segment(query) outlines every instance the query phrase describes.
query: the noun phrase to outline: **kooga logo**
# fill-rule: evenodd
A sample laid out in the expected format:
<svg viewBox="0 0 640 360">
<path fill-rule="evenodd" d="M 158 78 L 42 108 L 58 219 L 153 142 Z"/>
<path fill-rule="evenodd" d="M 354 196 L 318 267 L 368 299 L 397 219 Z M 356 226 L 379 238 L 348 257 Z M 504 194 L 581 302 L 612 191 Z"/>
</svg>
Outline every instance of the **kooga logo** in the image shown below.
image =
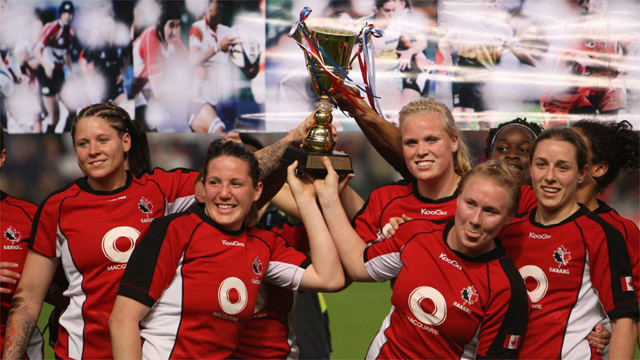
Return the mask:
<svg viewBox="0 0 640 360">
<path fill-rule="evenodd" d="M 421 215 L 437 215 L 441 216 L 443 215 L 447 215 L 447 212 L 439 209 L 435 210 L 430 210 L 423 208 L 421 210 Z"/>
<path fill-rule="evenodd" d="M 533 232 L 530 232 L 529 237 L 531 239 L 547 239 L 551 238 L 551 235 L 545 234 L 537 234 Z"/>
<path fill-rule="evenodd" d="M 222 240 L 222 244 L 228 246 L 235 246 L 244 247 L 245 245 L 245 244 L 241 242 L 236 240 L 234 241 L 230 241 L 223 239 Z"/>
</svg>

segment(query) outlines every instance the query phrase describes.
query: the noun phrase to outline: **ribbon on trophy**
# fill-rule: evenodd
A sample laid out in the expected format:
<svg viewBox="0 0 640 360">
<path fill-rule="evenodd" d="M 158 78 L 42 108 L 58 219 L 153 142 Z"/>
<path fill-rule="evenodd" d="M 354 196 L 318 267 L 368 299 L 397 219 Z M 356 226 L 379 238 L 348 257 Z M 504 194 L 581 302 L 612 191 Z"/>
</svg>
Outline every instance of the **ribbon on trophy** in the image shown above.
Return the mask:
<svg viewBox="0 0 640 360">
<path fill-rule="evenodd" d="M 381 113 L 379 105 L 374 91 L 375 79 L 373 49 L 372 44 L 368 39 L 369 36 L 380 37 L 384 34 L 382 31 L 374 28 L 373 24 L 366 24 L 361 33 L 362 39 L 356 54 L 357 55 L 365 88 L 354 82 L 348 75 L 321 47 L 313 42 L 305 29 L 304 21 L 308 18 L 312 10 L 305 6 L 300 13 L 299 20 L 293 24 L 288 34 L 306 54 L 315 60 L 335 88 L 345 95 L 349 102 L 359 110 L 363 111 L 352 98 L 364 99 L 363 97 L 356 95 L 344 88 L 343 83 L 357 88 L 367 94 L 367 98 L 372 109 L 379 114 Z M 327 95 L 332 103 L 337 106 L 337 102 L 328 90 L 324 88 L 313 65 L 311 71 L 318 85 L 323 93 Z M 341 78 L 332 71 L 326 67 L 322 58 L 326 59 L 330 64 L 343 78 Z M 296 39 L 295 35 L 299 31 L 306 44 L 305 45 Z"/>
<path fill-rule="evenodd" d="M 372 108 L 379 114 L 381 114 L 381 108 L 378 101 L 379 97 L 375 96 L 373 90 L 375 83 L 374 55 L 373 44 L 372 42 L 368 41 L 369 36 L 373 36 L 379 38 L 383 36 L 383 30 L 375 29 L 373 24 L 367 24 L 367 25 L 362 32 L 361 46 L 358 48 L 357 53 L 358 59 L 362 74 L 365 87 L 365 93 L 367 94 L 368 100 Z M 364 55 L 364 61 L 362 58 Z"/>
</svg>

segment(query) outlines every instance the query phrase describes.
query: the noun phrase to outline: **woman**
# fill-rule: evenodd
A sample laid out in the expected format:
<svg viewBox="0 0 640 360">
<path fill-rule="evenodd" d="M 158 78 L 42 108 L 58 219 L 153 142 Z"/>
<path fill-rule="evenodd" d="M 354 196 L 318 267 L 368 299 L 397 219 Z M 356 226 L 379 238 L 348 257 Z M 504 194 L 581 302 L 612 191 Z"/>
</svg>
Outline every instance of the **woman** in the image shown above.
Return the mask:
<svg viewBox="0 0 640 360">
<path fill-rule="evenodd" d="M 182 26 L 180 10 L 175 3 L 163 2 L 162 10 L 155 26 L 148 27 L 134 40 L 132 49 L 134 78 L 132 92 L 135 97 L 136 109 L 135 119 L 144 122 L 148 130 L 179 132 L 190 131 L 187 122 L 188 105 L 189 101 L 186 95 L 190 94 L 188 84 L 184 80 L 188 74 L 188 51 L 180 36 Z"/>
<path fill-rule="evenodd" d="M 163 215 L 183 210 L 194 201 L 193 194 L 198 173 L 184 170 L 168 172 L 161 169 L 149 170 L 149 156 L 145 138 L 123 109 L 111 104 L 97 104 L 89 107 L 80 112 L 72 124 L 71 134 L 79 165 L 85 176 L 50 195 L 44 202 L 36 215 L 29 252 L 8 322 L 8 328 L 33 327 L 37 321 L 44 296 L 59 263 L 63 266 L 69 285 L 65 293 L 70 299 L 70 304 L 60 318 L 60 333 L 55 347 L 56 355 L 61 358 L 108 358 L 112 356 L 109 346 L 109 335 L 106 325 L 119 282 L 129 257 L 140 235 L 145 233 L 152 220 Z M 6 339 L 5 357 L 20 357 L 23 333 Z"/>
<path fill-rule="evenodd" d="M 64 68 L 66 64 L 69 73 L 73 76 L 74 72 L 72 64 L 71 54 L 75 33 L 71 23 L 74 17 L 75 9 L 74 4 L 70 1 L 63 1 L 58 8 L 58 19 L 44 25 L 41 36 L 33 51 L 35 57 L 39 65 L 36 70 L 36 74 L 44 112 L 48 115 L 50 123 L 47 129 L 43 121 L 34 125 L 34 132 L 45 132 L 54 133 L 60 117 L 59 103 L 62 102 L 70 114 L 67 121 L 71 121 L 76 110 L 70 96 L 63 93 L 63 86 L 65 82 L 65 73 Z M 65 131 L 68 130 L 68 122 L 65 126 Z"/>
<path fill-rule="evenodd" d="M 525 213 L 535 206 L 536 202 L 535 195 L 530 185 L 530 155 L 531 149 L 537 137 L 543 130 L 540 126 L 534 123 L 528 122 L 524 119 L 516 118 L 514 120 L 502 123 L 496 128 L 490 129 L 486 141 L 486 147 L 484 150 L 485 158 L 504 161 L 519 179 L 522 186 L 521 191 L 521 197 L 518 210 L 520 214 Z"/>
<path fill-rule="evenodd" d="M 297 163 L 289 167 L 288 179 L 293 194 L 300 209 L 300 214 L 308 232 L 313 264 L 308 264 L 305 255 L 288 246 L 286 240 L 292 233 L 287 231 L 273 232 L 252 227 L 257 221 L 257 209 L 254 204 L 262 191 L 258 163 L 250 149 L 232 141 L 217 140 L 210 145 L 204 165 L 205 203 L 193 205 L 188 211 L 161 219 L 153 223 L 148 235 L 144 237 L 134 253 L 122 280 L 110 322 L 113 350 L 116 358 L 228 358 L 237 346 L 240 329 L 252 318 L 262 279 L 295 290 L 299 288 L 304 291 L 336 291 L 344 285 L 344 277 L 338 256 L 325 224 L 321 221 L 312 221 L 322 216 L 316 204 L 312 183 L 303 184 L 293 173 Z M 141 348 L 140 336 L 145 339 Z"/>
<path fill-rule="evenodd" d="M 518 176 L 521 185 L 521 192 L 518 210 L 518 214 L 525 214 L 535 207 L 537 203 L 536 195 L 531 186 L 530 167 L 530 160 L 531 150 L 538 135 L 544 131 L 542 127 L 535 123 L 529 122 L 525 119 L 517 118 L 514 120 L 502 123 L 496 128 L 490 129 L 486 139 L 486 146 L 484 153 L 486 158 L 502 161 L 506 163 L 511 171 Z M 600 323 L 594 329 L 587 338 L 598 354 L 601 355 L 606 346 L 610 335 L 606 329 Z"/>
<path fill-rule="evenodd" d="M 636 294 L 640 299 L 640 284 L 638 272 L 640 268 L 638 257 L 640 253 L 640 232 L 637 225 L 631 220 L 621 216 L 607 204 L 597 198 L 617 177 L 620 172 L 633 173 L 638 170 L 640 162 L 640 141 L 638 133 L 633 130 L 631 124 L 626 121 L 608 124 L 596 121 L 582 120 L 572 125 L 572 130 L 579 134 L 587 146 L 588 152 L 588 170 L 584 181 L 578 184 L 576 197 L 578 202 L 584 205 L 617 229 L 625 238 L 633 270 L 633 284 Z M 639 336 L 638 342 L 640 345 L 640 321 L 637 326 Z"/>
<path fill-rule="evenodd" d="M 519 179 L 521 184 L 530 184 L 530 175 L 529 171 L 530 163 L 530 155 L 531 149 L 536 138 L 544 129 L 535 123 L 529 122 L 525 119 L 517 118 L 513 120 L 501 123 L 498 127 L 490 129 L 486 139 L 486 147 L 484 151 L 485 158 L 504 161 Z"/>
<path fill-rule="evenodd" d="M 413 220 L 402 224 L 393 238 L 367 246 L 352 229 L 341 205 L 335 187 L 325 182 L 316 186 L 324 216 L 347 274 L 356 281 L 389 281 L 393 282 L 392 308 L 368 351 L 367 358 L 458 358 L 463 357 L 515 358 L 526 328 L 528 302 L 525 287 L 512 262 L 506 255 L 496 235 L 509 222 L 516 212 L 519 194 L 518 181 L 503 163 L 490 161 L 477 166 L 463 176 L 459 188 L 460 193 L 454 220 L 439 222 L 427 220 Z"/>
<path fill-rule="evenodd" d="M 30 248 L 8 320 L 4 358 L 19 358 L 24 352 L 25 342 L 37 322 L 43 299 L 57 266 L 61 262 L 70 284 L 65 294 L 72 301 L 60 320 L 59 340 L 56 345 L 56 355 L 61 358 L 112 358 L 107 322 L 127 260 L 139 238 L 146 233 L 151 222 L 155 218 L 187 209 L 194 201 L 193 196 L 198 172 L 179 169 L 168 171 L 158 169 L 150 170 L 149 155 L 145 134 L 140 132 L 125 110 L 109 103 L 93 105 L 83 110 L 73 122 L 71 134 L 79 165 L 85 176 L 55 192 L 44 201 L 35 217 Z M 256 156 L 260 159 L 261 173 L 270 174 L 287 146 L 301 140 L 312 121 L 308 118 L 301 126 L 271 146 L 260 151 Z"/>
<path fill-rule="evenodd" d="M 195 110 L 190 118 L 190 127 L 195 132 L 205 132 L 212 133 L 225 131 L 225 124 L 218 114 L 216 107 L 223 101 L 228 99 L 236 87 L 235 70 L 231 61 L 231 57 L 234 45 L 239 44 L 239 39 L 231 28 L 221 23 L 222 15 L 225 10 L 225 3 L 217 0 L 209 0 L 206 12 L 203 17 L 192 24 L 189 33 L 189 55 L 191 64 L 197 68 L 198 78 L 195 83 L 198 89 L 197 100 L 193 102 Z"/>
<path fill-rule="evenodd" d="M 587 162 L 587 148 L 579 135 L 569 129 L 553 128 L 542 133 L 535 142 L 532 152 L 531 178 L 538 205 L 528 214 L 512 222 L 500 235 L 508 255 L 518 268 L 526 283 L 532 285 L 528 289 L 532 304 L 526 340 L 519 355 L 524 358 L 591 358 L 592 352 L 585 337 L 598 322 L 604 320 L 603 308 L 611 319 L 612 331 L 609 354 L 610 358 L 631 358 L 634 352 L 635 334 L 634 318 L 638 317 L 637 300 L 631 284 L 631 267 L 624 240 L 618 231 L 577 202 L 576 193 L 578 184 L 584 181 Z"/>
<path fill-rule="evenodd" d="M 449 109 L 445 105 L 430 99 L 423 99 L 408 104 L 399 113 L 402 150 L 405 164 L 411 176 L 405 180 L 375 189 L 371 194 L 365 205 L 356 216 L 354 220 L 355 228 L 366 243 L 379 239 L 385 225 L 394 217 L 405 215 L 411 218 L 442 220 L 452 219 L 455 210 L 459 178 L 471 168 L 467 147 Z"/>
</svg>

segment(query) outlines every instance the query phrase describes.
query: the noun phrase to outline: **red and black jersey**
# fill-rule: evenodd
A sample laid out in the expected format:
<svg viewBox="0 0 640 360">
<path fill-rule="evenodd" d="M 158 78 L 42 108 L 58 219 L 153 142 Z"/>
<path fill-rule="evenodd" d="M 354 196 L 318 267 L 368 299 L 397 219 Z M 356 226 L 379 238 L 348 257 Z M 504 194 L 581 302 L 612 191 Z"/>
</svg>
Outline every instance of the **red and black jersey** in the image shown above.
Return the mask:
<svg viewBox="0 0 640 360">
<path fill-rule="evenodd" d="M 137 78 L 147 79 L 154 76 L 160 76 L 174 64 L 174 60 L 181 61 L 185 60 L 188 56 L 188 50 L 182 42 L 179 37 L 165 47 L 157 35 L 155 26 L 151 26 L 146 29 L 134 40 L 133 45 L 134 76 Z"/>
<path fill-rule="evenodd" d="M 230 358 L 247 359 L 298 359 L 300 351 L 296 341 L 296 335 L 294 331 L 295 319 L 294 305 L 296 301 L 297 293 L 285 288 L 265 282 L 261 286 L 252 319 L 241 331 L 238 346 Z M 303 226 L 290 226 L 284 223 L 282 226 L 269 228 L 274 232 L 286 240 L 287 245 L 294 247 L 302 252 L 307 253 L 309 249 L 307 234 Z"/>
<path fill-rule="evenodd" d="M 415 179 L 413 181 L 405 180 L 380 187 L 372 191 L 367 201 L 355 217 L 352 225 L 363 240 L 368 243 L 378 240 L 382 229 L 394 217 L 400 217 L 404 214 L 413 219 L 444 220 L 454 219 L 455 210 L 457 203 L 457 191 L 450 196 L 434 200 L 420 196 Z"/>
<path fill-rule="evenodd" d="M 426 220 L 412 220 L 401 225 L 392 238 L 372 244 L 364 253 L 365 265 L 371 277 L 378 281 L 393 280 L 392 308 L 368 351 L 367 358 L 493 358 L 515 358 L 527 326 L 528 301 L 524 282 L 497 239 L 495 249 L 478 257 L 469 257 L 450 248 L 445 242 L 454 222 L 438 222 Z"/>
<path fill-rule="evenodd" d="M 598 322 L 604 320 L 606 315 L 613 319 L 629 316 L 637 318 L 638 312 L 637 298 L 633 289 L 631 265 L 624 240 L 619 231 L 582 205 L 574 214 L 558 224 L 545 226 L 535 221 L 536 208 L 523 217 L 514 219 L 503 231 L 500 237 L 503 241 L 506 252 L 516 265 L 525 281 L 532 305 L 527 332 L 520 354 L 524 358 L 573 358 L 588 359 L 592 356 L 588 341 L 584 339 Z"/>
<path fill-rule="evenodd" d="M 37 206 L 27 201 L 11 197 L 11 196 L 0 190 L 0 227 L 2 234 L 0 253 L 0 260 L 3 262 L 9 262 L 18 264 L 18 268 L 9 269 L 15 272 L 22 273 L 26 256 L 28 252 L 28 243 L 34 216 L 37 210 Z M 11 290 L 11 294 L 0 294 L 1 303 L 0 322 L 0 352 L 4 351 L 5 333 L 5 327 L 12 299 L 16 289 L 17 284 L 4 283 L 0 286 Z M 32 359 L 43 358 L 43 339 L 38 329 L 36 328 L 26 352 L 26 357 Z"/>
<path fill-rule="evenodd" d="M 193 194 L 198 172 L 183 170 L 166 171 L 155 168 L 152 173 L 143 174 L 139 179 L 128 172 L 125 186 L 113 191 L 93 191 L 85 178 L 81 178 L 49 196 L 36 214 L 29 248 L 47 257 L 59 257 L 69 284 L 64 295 L 70 298 L 70 304 L 59 320 L 60 328 L 58 341 L 55 348 L 57 356 L 63 358 L 112 358 L 110 336 L 107 323 L 127 261 L 140 237 L 145 234 L 152 220 L 171 213 L 182 211 L 195 201 Z"/>
<path fill-rule="evenodd" d="M 602 201 L 598 200 L 599 207 L 593 211 L 593 212 L 612 225 L 624 236 L 631 262 L 633 275 L 633 285 L 640 303 L 640 265 L 639 261 L 640 253 L 640 232 L 637 225 L 632 221 L 619 215 L 615 210 Z"/>
<path fill-rule="evenodd" d="M 225 231 L 204 213 L 204 204 L 195 204 L 186 212 L 169 216 L 154 222 L 134 252 L 123 277 L 118 294 L 135 299 L 152 308 L 141 322 L 141 335 L 144 340 L 142 351 L 143 359 L 185 358 L 229 358 L 238 344 L 241 328 L 252 318 L 263 279 L 291 290 L 297 290 L 305 270 L 310 263 L 306 255 L 287 245 L 281 234 L 253 227 L 232 232 Z"/>
<path fill-rule="evenodd" d="M 50 62 L 54 65 L 56 69 L 62 69 L 64 65 L 64 56 L 66 55 L 72 44 L 75 33 L 73 29 L 70 25 L 64 25 L 59 19 L 45 24 L 39 42 L 45 48 L 44 53 L 45 60 Z"/>
</svg>

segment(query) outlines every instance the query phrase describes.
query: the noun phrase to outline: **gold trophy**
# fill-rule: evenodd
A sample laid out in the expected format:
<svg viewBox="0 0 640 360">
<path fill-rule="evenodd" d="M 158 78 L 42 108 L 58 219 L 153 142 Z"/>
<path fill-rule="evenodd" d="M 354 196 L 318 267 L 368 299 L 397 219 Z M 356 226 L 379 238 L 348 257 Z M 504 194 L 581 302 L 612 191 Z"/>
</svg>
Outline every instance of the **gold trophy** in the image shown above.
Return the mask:
<svg viewBox="0 0 640 360">
<path fill-rule="evenodd" d="M 295 24 L 290 35 L 298 41 L 307 41 L 310 45 L 311 52 L 305 51 L 305 59 L 313 87 L 320 100 L 316 103 L 317 109 L 313 116 L 317 124 L 309 130 L 303 142 L 302 148 L 288 147 L 285 152 L 284 160 L 290 163 L 298 159 L 298 169 L 313 176 L 318 177 L 326 175 L 326 170 L 322 162 L 322 157 L 328 156 L 337 173 L 344 174 L 353 173 L 350 156 L 335 150 L 336 143 L 333 137 L 331 128 L 333 104 L 329 97 L 344 80 L 346 74 L 351 68 L 351 64 L 354 58 L 350 60 L 351 54 L 359 34 L 354 30 L 325 25 L 307 26 L 302 19 Z M 325 71 L 332 72 L 336 77 L 331 78 Z"/>
</svg>

